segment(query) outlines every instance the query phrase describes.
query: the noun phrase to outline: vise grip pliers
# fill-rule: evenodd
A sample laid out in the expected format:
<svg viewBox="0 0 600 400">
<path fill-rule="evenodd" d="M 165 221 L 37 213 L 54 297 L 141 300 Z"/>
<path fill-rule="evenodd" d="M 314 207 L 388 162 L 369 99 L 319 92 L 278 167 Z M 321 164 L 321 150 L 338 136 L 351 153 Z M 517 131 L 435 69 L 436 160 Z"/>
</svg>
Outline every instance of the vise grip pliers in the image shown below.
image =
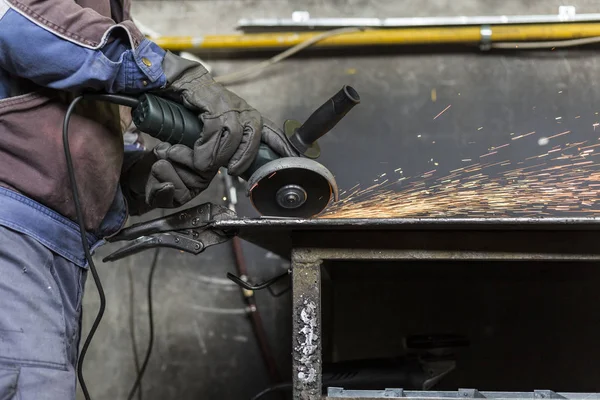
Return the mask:
<svg viewBox="0 0 600 400">
<path fill-rule="evenodd" d="M 115 235 L 106 239 L 108 242 L 131 241 L 125 246 L 105 257 L 103 261 L 114 261 L 151 248 L 162 247 L 173 248 L 196 255 L 202 252 L 208 247 L 228 241 L 234 236 L 236 232 L 230 232 L 214 228 L 213 223 L 218 220 L 236 218 L 235 212 L 225 207 L 211 203 L 205 203 L 200 205 L 148 221 L 139 223 L 123 229 Z"/>
</svg>

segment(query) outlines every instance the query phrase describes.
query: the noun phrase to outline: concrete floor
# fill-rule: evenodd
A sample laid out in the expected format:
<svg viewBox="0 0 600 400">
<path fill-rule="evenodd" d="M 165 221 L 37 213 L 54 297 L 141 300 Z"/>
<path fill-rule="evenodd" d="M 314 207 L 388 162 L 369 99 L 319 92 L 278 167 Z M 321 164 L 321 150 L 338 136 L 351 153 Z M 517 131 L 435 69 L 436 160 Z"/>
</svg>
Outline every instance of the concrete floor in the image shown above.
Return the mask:
<svg viewBox="0 0 600 400">
<path fill-rule="evenodd" d="M 302 119 L 344 84 L 352 84 L 361 94 L 363 103 L 324 140 L 322 162 L 334 172 L 342 189 L 369 182 L 379 174 L 403 166 L 408 173 L 430 170 L 432 158 L 448 171 L 461 164 L 460 159 L 481 153 L 511 131 L 556 130 L 555 115 L 582 117 L 567 127 L 583 137 L 590 136 L 600 104 L 591 84 L 600 74 L 600 65 L 594 52 L 562 52 L 549 56 L 494 56 L 468 52 L 460 54 L 355 54 L 334 57 L 299 57 L 276 66 L 255 81 L 231 88 L 276 122 L 281 123 L 287 118 Z M 225 279 L 225 272 L 234 271 L 231 247 L 225 243 L 195 257 L 168 249 L 160 252 L 154 286 L 155 346 L 143 386 L 145 399 L 247 399 L 269 383 L 238 289 Z M 417 2 L 350 0 L 288 1 L 266 0 L 209 0 L 201 1 L 134 1 L 133 13 L 142 23 L 163 34 L 176 35 L 230 32 L 240 17 L 289 16 L 293 10 L 308 10 L 315 16 L 411 16 L 552 13 L 565 2 L 555 0 L 461 1 L 426 0 Z M 143 354 L 148 336 L 145 295 L 149 266 L 153 256 L 152 250 L 112 264 L 97 263 L 109 302 L 105 317 L 89 352 L 85 368 L 88 386 L 95 400 L 124 399 L 135 377 L 129 323 L 131 313 L 129 271 L 133 274 L 134 314 L 139 351 Z M 257 297 L 282 375 L 289 376 L 290 331 L 289 298 L 274 299 L 260 292 Z M 258 282 L 286 268 L 285 262 L 257 248 L 246 246 L 251 277 Z M 84 303 L 84 333 L 89 328 L 99 301 L 90 278 Z M 207 59 L 217 75 L 234 71 L 257 61 Z M 224 187 L 217 180 L 197 201 L 222 201 Z M 599 0 L 571 0 L 580 12 L 599 12 Z M 432 116 L 451 103 L 454 111 L 441 124 L 432 124 Z M 511 149 L 510 157 L 522 157 L 536 149 Z M 241 215 L 254 215 L 245 201 L 239 206 Z M 117 248 L 112 244 L 98 251 L 98 258 Z M 435 88 L 438 102 L 432 103 L 430 92 Z M 417 135 L 428 140 L 427 145 L 417 140 Z"/>
</svg>

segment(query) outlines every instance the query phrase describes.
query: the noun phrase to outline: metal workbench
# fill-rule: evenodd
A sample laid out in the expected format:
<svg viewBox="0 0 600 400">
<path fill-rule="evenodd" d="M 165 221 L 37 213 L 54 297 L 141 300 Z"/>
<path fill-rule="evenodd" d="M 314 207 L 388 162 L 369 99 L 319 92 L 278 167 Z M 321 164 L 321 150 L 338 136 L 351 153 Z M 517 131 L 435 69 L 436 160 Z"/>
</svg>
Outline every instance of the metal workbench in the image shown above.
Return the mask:
<svg viewBox="0 0 600 400">
<path fill-rule="evenodd" d="M 235 233 L 246 240 L 291 260 L 293 295 L 293 363 L 294 399 L 311 400 L 320 399 L 322 390 L 322 279 L 325 267 L 333 262 L 343 265 L 347 262 L 399 262 L 420 260 L 451 261 L 494 261 L 561 262 L 574 261 L 587 263 L 600 261 L 600 247 L 596 245 L 599 237 L 600 220 L 593 218 L 554 218 L 542 219 L 522 218 L 502 219 L 325 219 L 305 220 L 283 219 L 236 219 L 215 222 L 215 227 Z M 341 396 L 339 390 L 335 398 L 360 398 Z M 365 395 L 364 398 L 376 398 Z"/>
</svg>

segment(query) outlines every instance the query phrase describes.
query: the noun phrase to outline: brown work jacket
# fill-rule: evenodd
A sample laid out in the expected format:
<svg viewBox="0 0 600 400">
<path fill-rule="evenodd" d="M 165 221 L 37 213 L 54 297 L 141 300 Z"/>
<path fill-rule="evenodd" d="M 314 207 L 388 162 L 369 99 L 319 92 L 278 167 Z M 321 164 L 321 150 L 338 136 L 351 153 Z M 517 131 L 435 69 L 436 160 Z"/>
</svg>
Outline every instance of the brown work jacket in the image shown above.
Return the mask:
<svg viewBox="0 0 600 400">
<path fill-rule="evenodd" d="M 15 78 L 16 96 L 0 100 L 0 186 L 16 191 L 46 206 L 75 221 L 75 212 L 63 148 L 62 130 L 63 120 L 68 104 L 75 94 L 40 87 L 26 80 Z M 118 106 L 85 100 L 80 103 L 70 121 L 69 138 L 86 229 L 93 232 L 98 229 L 117 193 L 123 158 L 123 140 Z M 129 0 L 6 0 L 18 11 L 63 38 L 93 48 L 98 48 L 111 33 L 121 28 L 128 35 L 135 48 L 145 38 L 129 19 Z"/>
</svg>

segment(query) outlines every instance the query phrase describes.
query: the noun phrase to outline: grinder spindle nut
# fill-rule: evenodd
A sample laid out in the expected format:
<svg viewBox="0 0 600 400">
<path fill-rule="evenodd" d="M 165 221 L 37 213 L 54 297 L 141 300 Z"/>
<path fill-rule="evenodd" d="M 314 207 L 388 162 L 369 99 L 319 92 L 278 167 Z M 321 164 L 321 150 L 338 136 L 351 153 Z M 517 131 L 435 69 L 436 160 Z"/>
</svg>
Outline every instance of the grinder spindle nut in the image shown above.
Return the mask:
<svg viewBox="0 0 600 400">
<path fill-rule="evenodd" d="M 292 209 L 297 208 L 303 205 L 307 198 L 307 194 L 305 190 L 300 186 L 291 184 L 284 186 L 279 189 L 276 194 L 276 200 L 279 205 L 284 208 L 288 209 Z"/>
</svg>

